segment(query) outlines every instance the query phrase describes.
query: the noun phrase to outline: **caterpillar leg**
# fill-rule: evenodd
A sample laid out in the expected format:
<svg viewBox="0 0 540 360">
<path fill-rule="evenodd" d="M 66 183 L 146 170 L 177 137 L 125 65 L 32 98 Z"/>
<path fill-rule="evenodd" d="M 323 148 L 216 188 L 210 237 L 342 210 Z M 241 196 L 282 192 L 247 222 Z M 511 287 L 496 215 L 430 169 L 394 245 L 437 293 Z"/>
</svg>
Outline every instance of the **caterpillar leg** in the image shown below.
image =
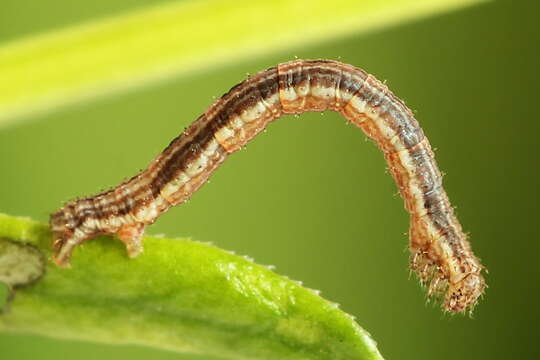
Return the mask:
<svg viewBox="0 0 540 360">
<path fill-rule="evenodd" d="M 67 234 L 65 233 L 53 233 L 53 247 L 54 253 L 52 259 L 58 266 L 67 268 L 70 267 L 69 260 L 74 249 L 78 245 L 87 240 L 90 236 L 79 231 Z"/>
<path fill-rule="evenodd" d="M 143 250 L 142 239 L 144 232 L 145 224 L 141 223 L 135 223 L 133 224 L 127 224 L 122 226 L 117 233 L 118 238 L 125 244 L 128 255 L 131 259 L 141 254 Z"/>
</svg>

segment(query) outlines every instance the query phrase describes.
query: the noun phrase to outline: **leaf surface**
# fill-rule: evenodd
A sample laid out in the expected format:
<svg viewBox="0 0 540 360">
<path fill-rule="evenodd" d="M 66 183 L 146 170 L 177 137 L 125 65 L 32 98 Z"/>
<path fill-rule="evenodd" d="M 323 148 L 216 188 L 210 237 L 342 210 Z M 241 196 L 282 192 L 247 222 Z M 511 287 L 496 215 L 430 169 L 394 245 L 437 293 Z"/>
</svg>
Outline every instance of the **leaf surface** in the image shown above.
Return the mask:
<svg viewBox="0 0 540 360">
<path fill-rule="evenodd" d="M 247 359 L 382 359 L 368 333 L 355 323 L 352 317 L 339 309 L 336 304 L 324 300 L 316 292 L 247 259 L 207 244 L 184 239 L 169 239 L 147 236 L 145 240 L 145 253 L 135 259 L 128 259 L 120 242 L 107 237 L 90 241 L 74 253 L 71 270 L 58 268 L 49 261 L 44 273 L 28 283 L 19 283 L 12 286 L 13 297 L 0 316 L 0 330 L 28 332 L 49 336 L 112 343 L 135 343 L 184 352 Z M 35 261 L 49 255 L 50 234 L 47 225 L 29 220 L 0 214 L 0 278 L 10 268 L 3 259 L 20 256 L 19 250 L 28 256 L 28 248 L 36 250 Z M 19 246 L 5 246 L 8 242 Z"/>
</svg>

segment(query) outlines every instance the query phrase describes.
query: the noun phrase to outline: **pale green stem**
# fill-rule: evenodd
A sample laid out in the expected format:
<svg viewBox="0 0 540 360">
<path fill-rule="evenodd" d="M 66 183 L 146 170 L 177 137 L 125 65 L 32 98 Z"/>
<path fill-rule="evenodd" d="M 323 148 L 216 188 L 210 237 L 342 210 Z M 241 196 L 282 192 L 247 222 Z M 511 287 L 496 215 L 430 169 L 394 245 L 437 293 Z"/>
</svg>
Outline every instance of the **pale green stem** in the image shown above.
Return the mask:
<svg viewBox="0 0 540 360">
<path fill-rule="evenodd" d="M 0 214 L 0 280 L 14 289 L 15 294 L 0 316 L 0 330 L 32 333 L 59 338 L 80 339 L 97 342 L 141 344 L 184 352 L 209 354 L 232 358 L 249 359 L 382 359 L 368 333 L 356 324 L 353 318 L 309 289 L 245 258 L 206 244 L 185 239 L 145 238 L 145 253 L 135 259 L 128 259 L 120 242 L 108 237 L 90 241 L 74 253 L 71 269 L 61 269 L 49 262 L 51 234 L 45 224 Z"/>
</svg>

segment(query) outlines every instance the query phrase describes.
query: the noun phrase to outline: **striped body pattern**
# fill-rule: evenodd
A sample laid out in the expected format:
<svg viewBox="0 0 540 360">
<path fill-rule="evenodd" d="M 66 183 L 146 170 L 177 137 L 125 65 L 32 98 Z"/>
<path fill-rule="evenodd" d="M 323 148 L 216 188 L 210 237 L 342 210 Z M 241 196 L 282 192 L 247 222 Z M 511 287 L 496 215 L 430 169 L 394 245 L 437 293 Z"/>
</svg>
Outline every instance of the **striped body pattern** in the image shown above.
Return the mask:
<svg viewBox="0 0 540 360">
<path fill-rule="evenodd" d="M 139 174 L 108 191 L 92 196 L 71 201 L 52 215 L 50 220 L 54 239 L 54 261 L 61 266 L 67 266 L 73 249 L 82 242 L 102 234 L 114 234 L 125 243 L 130 258 L 142 252 L 141 240 L 145 226 L 153 223 L 157 217 L 171 207 L 185 202 L 209 177 L 230 154 L 240 149 L 271 122 L 286 114 L 331 110 L 341 113 L 347 120 L 361 128 L 368 137 L 374 140 L 383 153 L 410 215 L 410 264 L 422 283 L 428 287 L 428 294 L 443 297 L 443 309 L 452 312 L 461 312 L 472 309 L 486 286 L 481 273 L 483 267 L 474 255 L 442 187 L 442 178 L 429 143 L 412 112 L 377 79 L 356 67 L 331 60 L 294 60 L 263 71 L 238 84 L 213 104 Z"/>
</svg>

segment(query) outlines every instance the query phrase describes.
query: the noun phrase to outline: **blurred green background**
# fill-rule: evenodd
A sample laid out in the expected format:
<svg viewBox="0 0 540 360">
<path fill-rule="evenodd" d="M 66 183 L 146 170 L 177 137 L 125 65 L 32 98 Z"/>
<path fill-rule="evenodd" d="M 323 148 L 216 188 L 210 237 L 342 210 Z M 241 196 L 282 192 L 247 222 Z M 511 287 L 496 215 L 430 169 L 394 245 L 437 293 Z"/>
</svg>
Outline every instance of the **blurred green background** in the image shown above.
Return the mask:
<svg viewBox="0 0 540 360">
<path fill-rule="evenodd" d="M 538 188 L 539 81 L 540 7 L 536 1 L 504 1 L 485 4 L 415 22 L 271 54 L 250 56 L 239 62 L 136 91 L 72 107 L 0 131 L 0 212 L 43 220 L 65 200 L 112 186 L 142 168 L 218 96 L 249 74 L 295 57 L 336 59 L 362 67 L 382 80 L 414 110 L 437 152 L 438 163 L 446 174 L 445 185 L 476 251 L 489 270 L 487 293 L 471 317 L 444 315 L 437 307 L 426 305 L 425 296 L 414 278 L 409 279 L 407 241 L 408 218 L 380 153 L 361 132 L 332 112 L 283 118 L 227 162 L 191 201 L 164 214 L 149 231 L 213 242 L 220 247 L 251 256 L 259 263 L 276 265 L 278 272 L 322 291 L 324 297 L 337 302 L 371 333 L 387 359 L 475 359 L 538 358 L 539 285 Z M 79 2 L 63 0 L 3 0 L 0 12 L 0 42 L 114 13 L 157 1 L 130 0 Z M 76 359 L 207 359 L 136 346 L 112 346 L 0 333 L 0 359 Z"/>
</svg>

